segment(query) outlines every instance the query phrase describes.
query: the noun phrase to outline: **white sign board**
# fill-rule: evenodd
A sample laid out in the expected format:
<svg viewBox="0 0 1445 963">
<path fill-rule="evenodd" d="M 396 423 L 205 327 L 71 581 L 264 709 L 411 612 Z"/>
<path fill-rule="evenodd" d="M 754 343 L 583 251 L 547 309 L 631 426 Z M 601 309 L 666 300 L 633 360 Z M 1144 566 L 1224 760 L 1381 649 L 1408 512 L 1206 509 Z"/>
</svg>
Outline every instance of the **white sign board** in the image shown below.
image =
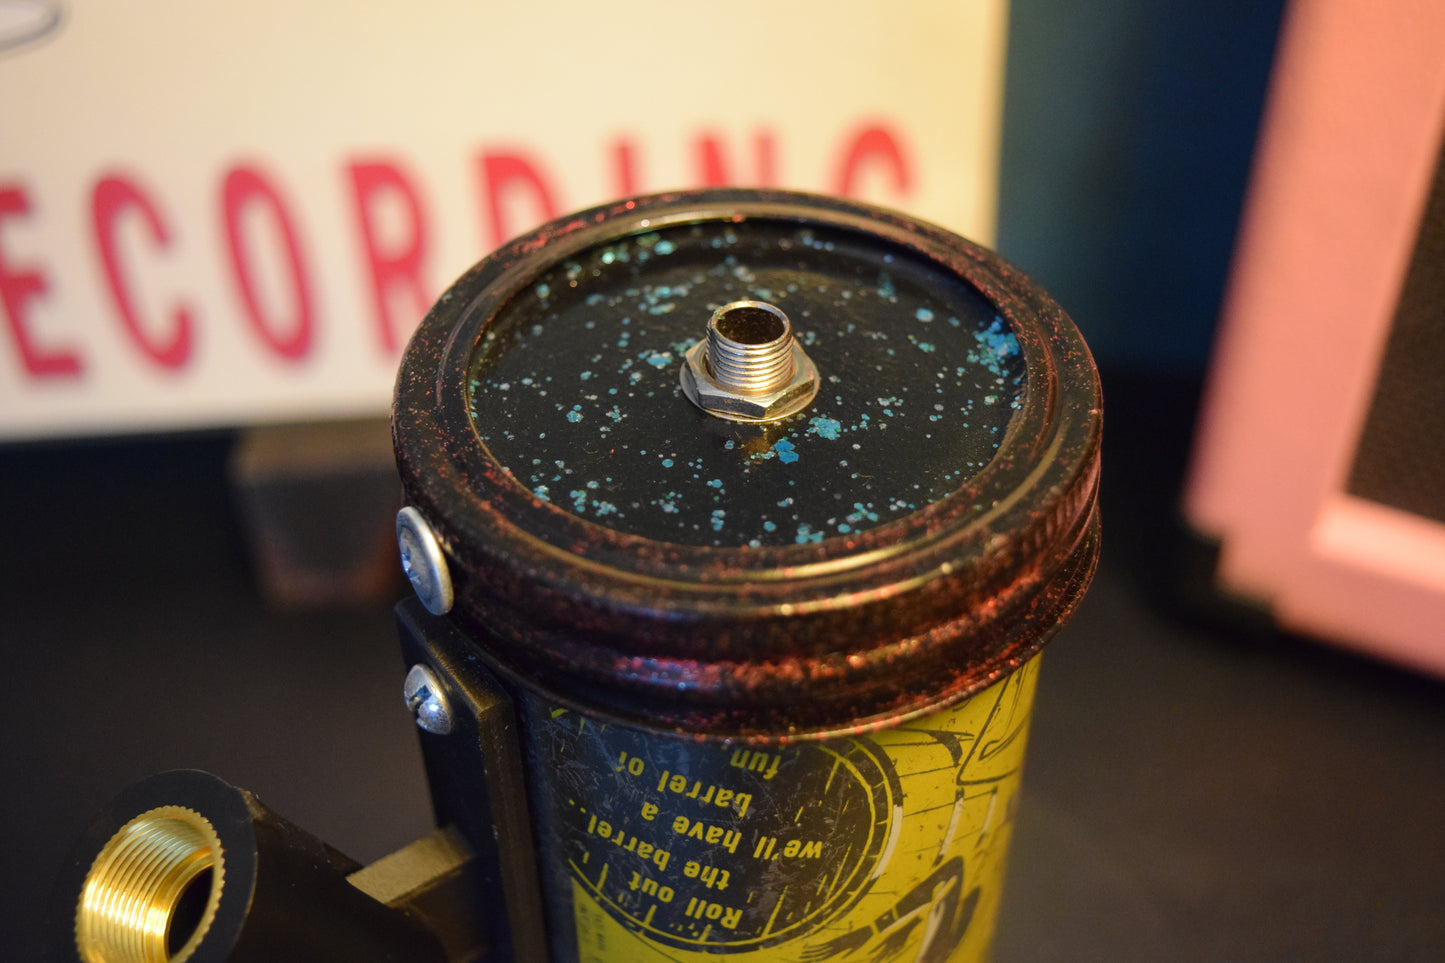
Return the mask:
<svg viewBox="0 0 1445 963">
<path fill-rule="evenodd" d="M 382 413 L 387 407 L 400 350 L 426 308 L 454 277 L 496 244 L 555 215 L 627 194 L 707 184 L 780 186 L 853 196 L 908 211 L 987 243 L 993 236 L 1007 0 L 674 3 L 652 2 L 329 3 L 0 0 L 0 349 L 0 440 Z"/>
</svg>

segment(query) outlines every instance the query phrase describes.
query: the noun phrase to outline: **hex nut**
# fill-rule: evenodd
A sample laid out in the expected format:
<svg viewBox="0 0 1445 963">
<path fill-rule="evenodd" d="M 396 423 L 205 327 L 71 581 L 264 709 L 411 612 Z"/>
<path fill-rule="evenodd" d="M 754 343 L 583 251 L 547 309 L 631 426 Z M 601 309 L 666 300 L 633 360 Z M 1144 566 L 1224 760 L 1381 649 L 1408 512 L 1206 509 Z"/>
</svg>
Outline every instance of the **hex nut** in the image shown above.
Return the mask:
<svg viewBox="0 0 1445 963">
<path fill-rule="evenodd" d="M 816 367 L 795 340 L 791 346 L 794 368 L 793 376 L 788 383 L 775 391 L 758 394 L 743 393 L 719 384 L 708 367 L 705 341 L 695 345 L 685 353 L 680 375 L 682 389 L 690 401 L 716 416 L 739 422 L 767 422 L 781 419 L 806 407 L 816 395 L 819 388 L 819 375 Z"/>
</svg>

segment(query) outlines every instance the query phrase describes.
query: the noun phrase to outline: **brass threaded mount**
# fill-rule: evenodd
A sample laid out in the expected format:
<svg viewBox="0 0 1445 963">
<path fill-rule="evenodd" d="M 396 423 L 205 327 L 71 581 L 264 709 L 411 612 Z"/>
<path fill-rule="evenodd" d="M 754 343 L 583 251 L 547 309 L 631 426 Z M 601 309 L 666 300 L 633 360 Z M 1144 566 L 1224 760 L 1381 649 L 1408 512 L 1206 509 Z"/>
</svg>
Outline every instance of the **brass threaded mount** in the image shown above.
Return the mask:
<svg viewBox="0 0 1445 963">
<path fill-rule="evenodd" d="M 224 881 L 224 854 L 220 839 L 211 823 L 200 814 L 186 807 L 164 806 L 137 815 L 118 830 L 96 856 L 86 876 L 76 910 L 75 935 L 77 950 L 84 963 L 182 963 L 194 954 L 214 921 Z M 206 873 L 209 877 L 209 892 L 187 935 L 177 948 L 172 931 L 175 924 L 188 925 L 181 907 L 192 904 L 188 897 Z"/>
</svg>

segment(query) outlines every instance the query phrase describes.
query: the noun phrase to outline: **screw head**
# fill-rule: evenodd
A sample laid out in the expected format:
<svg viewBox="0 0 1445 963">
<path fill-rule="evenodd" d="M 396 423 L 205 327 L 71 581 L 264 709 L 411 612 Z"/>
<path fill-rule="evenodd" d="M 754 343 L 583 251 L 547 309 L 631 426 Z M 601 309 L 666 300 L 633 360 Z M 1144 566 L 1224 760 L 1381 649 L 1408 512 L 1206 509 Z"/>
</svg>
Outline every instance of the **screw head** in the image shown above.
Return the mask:
<svg viewBox="0 0 1445 963">
<path fill-rule="evenodd" d="M 408 505 L 400 510 L 395 521 L 402 567 L 415 592 L 428 611 L 436 615 L 444 615 L 454 604 L 454 593 L 444 553 L 432 529 L 417 509 Z"/>
<path fill-rule="evenodd" d="M 413 712 L 418 726 L 425 731 L 440 735 L 447 735 L 451 730 L 453 724 L 449 706 L 436 676 L 426 665 L 416 664 L 409 671 L 404 681 L 403 692 L 404 700 L 409 710 Z"/>
</svg>

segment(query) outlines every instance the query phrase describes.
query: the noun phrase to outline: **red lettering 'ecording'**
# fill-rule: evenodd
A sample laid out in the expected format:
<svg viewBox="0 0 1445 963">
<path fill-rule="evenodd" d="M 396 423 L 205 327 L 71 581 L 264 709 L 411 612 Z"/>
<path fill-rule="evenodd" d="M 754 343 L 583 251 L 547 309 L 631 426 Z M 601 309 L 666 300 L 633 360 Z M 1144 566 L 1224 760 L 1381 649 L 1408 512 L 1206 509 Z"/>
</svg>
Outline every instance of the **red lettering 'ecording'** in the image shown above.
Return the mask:
<svg viewBox="0 0 1445 963">
<path fill-rule="evenodd" d="M 245 316 L 264 344 L 281 358 L 291 361 L 305 358 L 311 346 L 314 323 L 314 309 L 307 273 L 296 232 L 285 203 L 277 190 L 255 167 L 242 165 L 232 169 L 224 179 L 222 203 L 227 245 L 232 269 L 243 303 Z M 275 234 L 281 243 L 291 283 L 291 318 L 268 317 L 258 289 L 252 250 L 244 224 L 249 209 L 256 206 L 259 213 L 267 213 Z"/>
<path fill-rule="evenodd" d="M 95 238 L 109 293 L 126 331 L 143 354 L 162 368 L 174 370 L 183 367 L 190 358 L 193 345 L 193 312 L 182 304 L 173 309 L 167 335 L 153 333 L 154 326 L 143 324 L 125 277 L 118 243 L 117 228 L 127 214 L 134 214 L 146 228 L 155 247 L 163 252 L 171 247 L 171 235 L 155 204 L 134 180 L 120 175 L 109 175 L 98 180 L 92 192 L 92 216 Z"/>
<path fill-rule="evenodd" d="M 425 313 L 435 297 L 424 276 L 429 254 L 428 247 L 430 235 L 428 218 L 419 193 L 413 183 L 395 162 L 374 160 L 354 162 L 348 166 L 364 258 L 371 276 L 374 314 L 382 347 L 390 355 L 399 351 L 404 336 Z M 382 210 L 387 205 L 399 213 L 402 224 L 399 230 L 384 230 Z M 402 300 L 406 307 L 394 312 L 398 300 Z"/>
<path fill-rule="evenodd" d="M 831 187 L 834 192 L 842 196 L 855 197 L 860 190 L 860 178 L 866 173 L 879 169 L 890 180 L 892 189 L 898 196 L 906 196 L 913 190 L 913 167 L 902 145 L 902 139 L 881 124 L 869 124 L 856 129 L 848 137 L 841 152 L 842 159 Z"/>
<path fill-rule="evenodd" d="M 557 217 L 556 195 L 538 162 L 519 153 L 484 152 L 478 160 L 479 172 L 484 182 L 484 192 L 489 206 L 488 219 L 490 235 L 486 240 L 491 247 L 499 246 L 527 226 Z M 529 223 L 519 222 L 514 224 L 508 215 L 518 201 L 524 201 L 529 194 L 534 215 Z"/>
<path fill-rule="evenodd" d="M 614 194 L 619 197 L 631 197 L 638 193 L 636 168 L 635 145 L 631 138 L 623 137 L 615 141 L 612 146 L 614 181 Z"/>
<path fill-rule="evenodd" d="M 776 139 L 772 131 L 762 128 L 754 133 L 753 146 L 755 177 L 739 179 L 734 177 L 731 166 L 724 158 L 723 137 L 713 132 L 704 132 L 697 137 L 694 147 L 698 168 L 698 179 L 702 185 L 712 187 L 746 184 L 750 186 L 774 186 L 777 182 Z"/>
<path fill-rule="evenodd" d="M 53 348 L 46 350 L 35 343 L 28 327 L 26 313 L 27 303 L 48 291 L 48 280 L 39 270 L 17 268 L 9 264 L 0 245 L 0 300 L 10 332 L 26 374 L 33 379 L 77 376 L 83 371 L 79 357 L 73 350 Z M 0 226 L 9 217 L 27 218 L 31 210 L 29 196 L 19 186 L 3 185 L 0 189 Z"/>
</svg>

